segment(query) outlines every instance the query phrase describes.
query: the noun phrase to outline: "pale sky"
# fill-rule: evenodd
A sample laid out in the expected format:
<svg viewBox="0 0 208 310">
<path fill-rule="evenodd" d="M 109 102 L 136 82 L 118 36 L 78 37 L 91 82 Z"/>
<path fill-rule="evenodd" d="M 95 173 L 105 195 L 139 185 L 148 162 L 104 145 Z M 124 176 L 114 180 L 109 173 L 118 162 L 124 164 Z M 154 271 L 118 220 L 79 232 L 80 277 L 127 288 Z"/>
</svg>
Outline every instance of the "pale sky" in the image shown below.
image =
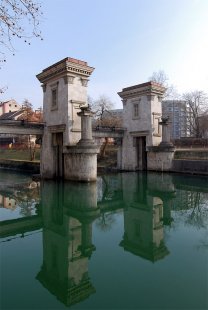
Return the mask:
<svg viewBox="0 0 208 310">
<path fill-rule="evenodd" d="M 116 108 L 121 108 L 122 104 L 117 92 L 125 87 L 146 82 L 154 71 L 163 70 L 168 75 L 170 84 L 175 85 L 179 93 L 198 89 L 208 92 L 208 0 L 42 0 L 43 17 L 41 28 L 44 40 L 32 39 L 30 47 L 19 40 L 15 42 L 16 52 L 14 56 L 8 54 L 6 63 L 0 71 L 0 86 L 8 85 L 8 90 L 1 96 L 0 100 L 14 99 L 21 104 L 26 97 L 37 108 L 42 105 L 42 89 L 36 75 L 45 68 L 66 57 L 71 57 L 87 61 L 89 66 L 96 67 L 89 81 L 88 93 L 95 99 L 101 95 L 105 94 L 114 102 Z"/>
</svg>

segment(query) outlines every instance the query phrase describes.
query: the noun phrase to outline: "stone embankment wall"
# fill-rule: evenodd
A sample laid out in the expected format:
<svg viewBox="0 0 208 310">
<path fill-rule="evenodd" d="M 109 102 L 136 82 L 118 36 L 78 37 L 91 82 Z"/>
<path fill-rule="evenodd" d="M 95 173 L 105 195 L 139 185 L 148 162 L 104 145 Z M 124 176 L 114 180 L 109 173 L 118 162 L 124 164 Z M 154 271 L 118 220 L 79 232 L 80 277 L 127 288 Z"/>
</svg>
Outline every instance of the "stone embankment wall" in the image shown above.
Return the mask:
<svg viewBox="0 0 208 310">
<path fill-rule="evenodd" d="M 23 161 L 13 160 L 1 159 L 0 162 L 0 168 L 14 170 L 18 171 L 22 171 L 32 173 L 40 173 L 40 163 L 38 162 Z"/>
<path fill-rule="evenodd" d="M 208 149 L 198 149 L 192 150 L 194 149 L 190 149 L 188 150 L 176 150 L 174 156 L 174 158 L 172 164 L 172 171 L 185 173 L 198 174 L 208 175 Z"/>
<path fill-rule="evenodd" d="M 174 159 L 179 159 L 196 160 L 207 160 L 208 162 L 208 149 L 197 149 L 181 150 L 177 150 L 176 148 L 174 155 Z"/>
<path fill-rule="evenodd" d="M 172 163 L 172 171 L 175 172 L 184 173 L 195 174 L 208 175 L 208 161 L 206 160 L 200 160 L 174 159 Z"/>
</svg>

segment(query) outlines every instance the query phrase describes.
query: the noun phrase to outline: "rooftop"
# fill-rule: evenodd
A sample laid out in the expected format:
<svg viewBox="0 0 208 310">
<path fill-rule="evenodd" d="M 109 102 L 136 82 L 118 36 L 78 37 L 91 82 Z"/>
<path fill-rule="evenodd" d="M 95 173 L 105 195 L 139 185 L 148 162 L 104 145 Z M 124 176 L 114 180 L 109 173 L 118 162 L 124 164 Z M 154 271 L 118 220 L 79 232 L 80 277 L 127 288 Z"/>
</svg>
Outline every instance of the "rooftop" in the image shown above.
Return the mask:
<svg viewBox="0 0 208 310">
<path fill-rule="evenodd" d="M 123 88 L 121 92 L 118 92 L 118 95 L 123 99 L 132 98 L 143 95 L 153 95 L 151 94 L 162 96 L 164 95 L 166 88 L 161 84 L 152 81 L 148 81 L 150 82 L 147 82 L 135 85 L 129 87 Z"/>
<path fill-rule="evenodd" d="M 55 78 L 53 77 L 63 77 L 68 75 L 66 74 L 70 74 L 75 75 L 73 74 L 80 75 L 86 77 L 90 76 L 94 69 L 93 67 L 88 66 L 87 62 L 73 58 L 69 57 L 67 57 L 42 70 L 42 72 L 37 75 L 36 76 L 40 82 L 45 83 L 46 83 L 50 80 Z"/>
<path fill-rule="evenodd" d="M 24 114 L 24 110 L 20 109 L 20 110 L 12 112 L 5 113 L 0 116 L 0 120 L 13 120 L 17 117 L 21 115 L 23 112 Z"/>
<path fill-rule="evenodd" d="M 154 82 L 155 81 L 151 81 L 143 83 L 128 87 L 122 89 L 124 90 L 121 91 L 125 91 L 132 90 L 145 87 L 149 86 L 153 86 L 158 87 L 165 88 L 162 84 Z"/>
<path fill-rule="evenodd" d="M 44 69 L 43 72 L 48 70 L 49 69 L 50 69 L 62 63 L 70 62 L 76 64 L 83 66 L 88 66 L 87 62 L 85 61 L 79 60 L 74 58 L 68 57 L 67 57 L 63 59 Z"/>
</svg>

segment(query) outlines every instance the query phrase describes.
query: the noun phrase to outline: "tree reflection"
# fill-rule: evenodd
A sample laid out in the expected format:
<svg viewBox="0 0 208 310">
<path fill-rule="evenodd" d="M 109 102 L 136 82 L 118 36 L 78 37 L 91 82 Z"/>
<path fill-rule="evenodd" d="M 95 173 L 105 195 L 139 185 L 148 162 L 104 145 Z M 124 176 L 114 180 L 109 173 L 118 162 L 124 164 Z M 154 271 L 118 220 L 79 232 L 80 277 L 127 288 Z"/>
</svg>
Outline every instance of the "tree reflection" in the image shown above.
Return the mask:
<svg viewBox="0 0 208 310">
<path fill-rule="evenodd" d="M 96 221 L 96 226 L 102 231 L 107 231 L 111 230 L 111 229 L 115 222 L 115 215 L 112 213 L 101 213 L 101 215 L 99 217 Z"/>
</svg>

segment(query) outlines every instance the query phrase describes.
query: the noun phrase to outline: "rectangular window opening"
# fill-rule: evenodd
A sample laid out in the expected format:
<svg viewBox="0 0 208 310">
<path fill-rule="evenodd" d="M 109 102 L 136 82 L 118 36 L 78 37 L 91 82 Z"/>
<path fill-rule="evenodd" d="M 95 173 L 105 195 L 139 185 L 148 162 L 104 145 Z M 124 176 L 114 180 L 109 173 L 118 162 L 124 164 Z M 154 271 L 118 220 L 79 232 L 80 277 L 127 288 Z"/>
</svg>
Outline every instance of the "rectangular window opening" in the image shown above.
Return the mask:
<svg viewBox="0 0 208 310">
<path fill-rule="evenodd" d="M 139 115 L 139 108 L 138 104 L 134 104 L 134 117 L 138 117 Z"/>
<path fill-rule="evenodd" d="M 51 104 L 52 109 L 56 108 L 57 106 L 57 89 L 52 89 L 52 106 Z"/>
</svg>

